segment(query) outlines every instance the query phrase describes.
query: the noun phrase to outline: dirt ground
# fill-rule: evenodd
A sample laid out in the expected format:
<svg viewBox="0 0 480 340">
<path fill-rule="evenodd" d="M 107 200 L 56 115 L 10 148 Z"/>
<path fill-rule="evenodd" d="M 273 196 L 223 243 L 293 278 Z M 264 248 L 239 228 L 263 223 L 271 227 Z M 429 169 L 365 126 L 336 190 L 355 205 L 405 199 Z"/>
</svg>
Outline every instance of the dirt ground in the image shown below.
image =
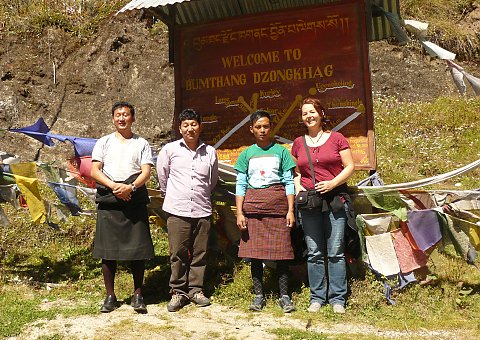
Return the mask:
<svg viewBox="0 0 480 340">
<path fill-rule="evenodd" d="M 176 313 L 169 313 L 164 305 L 148 305 L 148 314 L 136 314 L 131 307 L 124 305 L 112 313 L 72 318 L 65 318 L 61 315 L 52 321 L 40 320 L 34 323 L 15 339 L 28 339 L 49 338 L 61 334 L 64 339 L 161 339 L 277 339 L 272 330 L 282 328 L 286 328 L 307 331 L 309 335 L 313 337 L 317 334 L 324 337 L 334 338 L 340 335 L 353 338 L 360 336 L 383 338 L 425 338 L 450 339 L 459 338 L 468 339 L 468 335 L 451 331 L 399 331 L 381 330 L 368 325 L 364 325 L 345 323 L 340 320 L 331 326 L 318 321 L 313 317 L 306 321 L 295 318 L 293 313 L 279 317 L 274 317 L 269 313 L 253 313 L 214 304 L 203 308 L 190 305 Z M 44 308 L 52 307 L 47 304 Z"/>
<path fill-rule="evenodd" d="M 128 100 L 135 104 L 138 110 L 136 131 L 150 141 L 154 149 L 169 135 L 174 104 L 173 67 L 168 61 L 168 39 L 166 33 L 151 36 L 147 22 L 140 12 L 129 12 L 107 19 L 93 39 L 83 40 L 72 37 L 60 30 L 51 28 L 38 37 L 21 38 L 0 31 L 0 129 L 16 128 L 33 124 L 39 117 L 43 117 L 53 132 L 68 135 L 97 138 L 111 131 L 109 107 L 116 100 Z M 126 304 L 113 313 L 71 318 L 60 317 L 51 321 L 39 320 L 26 329 L 17 339 L 34 339 L 61 334 L 65 338 L 89 339 L 94 338 L 160 338 L 173 338 L 182 339 L 199 338 L 272 339 L 276 337 L 268 331 L 281 326 L 316 332 L 331 336 L 359 334 L 390 338 L 462 338 L 462 334 L 435 332 L 384 331 L 369 326 L 337 323 L 333 326 L 322 324 L 314 319 L 308 324 L 289 315 L 275 317 L 266 313 L 253 314 L 215 304 L 205 308 L 189 306 L 179 313 L 168 313 L 164 305 L 150 305 L 148 315 L 137 315 Z M 386 41 L 369 43 L 373 96 L 393 96 L 402 101 L 431 101 L 439 96 L 456 94 L 456 90 L 445 62 L 431 58 L 422 51 L 417 41 L 401 47 Z M 27 160 L 37 159 L 45 161 L 63 159 L 73 150 L 69 144 L 48 148 L 21 134 L 2 133 L 0 150 L 18 155 Z M 472 30 L 480 31 L 480 13 L 478 9 L 465 20 Z M 470 73 L 480 78 L 480 65 L 460 63 Z M 50 308 L 46 302 L 44 308 Z"/>
</svg>

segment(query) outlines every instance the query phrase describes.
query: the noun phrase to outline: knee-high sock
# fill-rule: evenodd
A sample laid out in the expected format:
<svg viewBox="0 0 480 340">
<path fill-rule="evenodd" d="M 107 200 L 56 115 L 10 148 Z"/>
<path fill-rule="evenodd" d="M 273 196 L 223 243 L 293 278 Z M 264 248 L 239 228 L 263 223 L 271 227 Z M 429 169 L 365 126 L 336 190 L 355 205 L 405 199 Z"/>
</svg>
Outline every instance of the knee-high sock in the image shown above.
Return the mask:
<svg viewBox="0 0 480 340">
<path fill-rule="evenodd" d="M 134 283 L 134 294 L 138 294 L 142 295 L 143 283 L 144 278 L 145 262 L 144 260 L 134 260 L 136 261 L 131 261 L 131 267 Z"/>
<path fill-rule="evenodd" d="M 107 295 L 111 295 L 115 296 L 114 287 L 114 282 L 117 265 L 117 262 L 114 260 L 108 260 L 102 259 L 102 271 Z"/>
<path fill-rule="evenodd" d="M 263 295 L 263 265 L 262 260 L 254 259 L 252 259 L 251 266 L 251 273 L 253 284 L 254 291 L 255 295 Z"/>
<path fill-rule="evenodd" d="M 276 269 L 278 280 L 279 288 L 279 292 L 280 296 L 286 295 L 290 294 L 288 293 L 289 275 L 289 271 L 288 262 L 283 260 L 278 260 L 277 263 L 277 271 Z"/>
</svg>

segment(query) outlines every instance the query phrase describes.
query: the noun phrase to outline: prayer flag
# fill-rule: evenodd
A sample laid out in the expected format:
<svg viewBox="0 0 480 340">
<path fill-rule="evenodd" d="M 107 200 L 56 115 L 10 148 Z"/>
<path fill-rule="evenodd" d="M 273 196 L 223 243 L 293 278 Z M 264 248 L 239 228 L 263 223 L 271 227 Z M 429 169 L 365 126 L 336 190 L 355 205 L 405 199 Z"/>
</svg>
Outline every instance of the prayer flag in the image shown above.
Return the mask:
<svg viewBox="0 0 480 340">
<path fill-rule="evenodd" d="M 0 227 L 5 227 L 9 225 L 10 223 L 10 222 L 4 211 L 0 205 Z"/>
<path fill-rule="evenodd" d="M 54 144 L 50 137 L 46 135 L 50 130 L 43 119 L 44 118 L 39 118 L 35 124 L 23 128 L 17 129 L 9 129 L 9 131 L 23 133 L 49 146 L 53 146 Z"/>
<path fill-rule="evenodd" d="M 480 95 L 480 79 L 469 74 L 465 72 L 463 72 L 465 77 L 470 85 L 471 85 L 474 91 L 477 96 Z"/>
<path fill-rule="evenodd" d="M 36 164 L 32 161 L 27 163 L 23 163 L 11 164 L 13 175 L 20 190 L 25 197 L 32 220 L 35 223 L 43 223 L 46 219 L 46 210 L 40 195 L 40 192 L 38 186 L 38 180 L 36 177 Z"/>
<path fill-rule="evenodd" d="M 91 156 L 93 148 L 97 141 L 97 139 L 91 138 L 87 138 L 71 136 L 67 136 L 49 133 L 49 136 L 63 142 L 68 141 L 72 143 L 74 147 L 76 157 Z"/>
<path fill-rule="evenodd" d="M 394 246 L 399 264 L 401 272 L 404 273 L 408 273 L 416 269 L 423 267 L 427 265 L 428 257 L 423 251 L 414 249 L 411 246 L 408 240 L 403 233 L 401 229 L 398 229 L 391 232 L 394 239 Z"/>
<path fill-rule="evenodd" d="M 461 95 L 465 94 L 466 90 L 466 86 L 464 81 L 463 68 L 459 67 L 458 65 L 454 63 L 449 60 L 447 60 L 448 64 L 450 67 L 450 72 L 452 76 L 454 82 Z"/>
<path fill-rule="evenodd" d="M 69 160 L 69 170 L 73 176 L 83 183 L 87 185 L 92 188 L 96 187 L 95 186 L 95 181 L 91 178 L 92 156 L 86 156 L 84 157 L 76 157 Z"/>
<path fill-rule="evenodd" d="M 67 184 L 57 183 L 48 182 L 48 184 L 56 194 L 59 199 L 61 203 L 68 207 L 72 215 L 77 216 L 82 209 L 80 208 L 78 199 L 76 195 L 76 187 Z"/>
<path fill-rule="evenodd" d="M 391 212 L 400 218 L 400 220 L 405 221 L 407 220 L 407 211 L 405 202 L 402 200 L 398 191 L 387 191 L 381 187 L 371 187 L 365 186 L 361 188 L 367 198 L 374 207 L 387 211 Z"/>
<path fill-rule="evenodd" d="M 420 210 L 416 211 L 409 211 L 407 214 L 408 218 L 407 223 L 408 229 L 413 237 L 418 248 L 424 252 L 436 244 L 441 240 L 442 236 L 439 222 L 437 216 L 437 212 L 434 210 Z"/>
<path fill-rule="evenodd" d="M 430 56 L 435 57 L 446 60 L 454 60 L 456 56 L 455 54 L 449 51 L 444 49 L 437 45 L 431 42 L 427 41 L 421 41 L 422 44 L 425 49 Z"/>
<path fill-rule="evenodd" d="M 20 209 L 20 205 L 18 200 L 17 198 L 17 194 L 18 188 L 16 184 L 11 184 L 7 185 L 0 185 L 0 203 L 5 203 L 7 202 L 11 204 L 17 209 Z"/>
<path fill-rule="evenodd" d="M 404 20 L 404 26 L 406 30 L 413 34 L 421 41 L 426 39 L 428 26 L 430 24 L 414 20 Z"/>
<path fill-rule="evenodd" d="M 374 270 L 385 276 L 397 275 L 400 271 L 399 263 L 398 262 L 390 233 L 380 234 L 381 235 L 367 236 L 365 238 L 367 251 L 370 264 Z"/>
</svg>

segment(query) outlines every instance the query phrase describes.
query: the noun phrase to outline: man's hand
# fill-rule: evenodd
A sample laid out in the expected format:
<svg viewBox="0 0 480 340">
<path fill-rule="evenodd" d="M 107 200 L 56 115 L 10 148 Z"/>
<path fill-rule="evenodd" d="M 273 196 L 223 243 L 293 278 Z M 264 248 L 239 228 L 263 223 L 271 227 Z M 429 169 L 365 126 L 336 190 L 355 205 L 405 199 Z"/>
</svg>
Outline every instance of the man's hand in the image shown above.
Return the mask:
<svg viewBox="0 0 480 340">
<path fill-rule="evenodd" d="M 247 228 L 247 222 L 245 216 L 241 213 L 239 214 L 237 214 L 237 227 L 242 231 L 246 230 Z"/>
<path fill-rule="evenodd" d="M 295 224 L 295 217 L 294 212 L 290 211 L 289 211 L 286 216 L 286 219 L 287 227 L 292 228 Z"/>
<path fill-rule="evenodd" d="M 129 184 L 117 183 L 115 183 L 112 188 L 113 194 L 120 199 L 125 200 L 123 201 L 128 201 L 131 199 L 131 195 L 133 191 L 133 187 Z"/>
</svg>

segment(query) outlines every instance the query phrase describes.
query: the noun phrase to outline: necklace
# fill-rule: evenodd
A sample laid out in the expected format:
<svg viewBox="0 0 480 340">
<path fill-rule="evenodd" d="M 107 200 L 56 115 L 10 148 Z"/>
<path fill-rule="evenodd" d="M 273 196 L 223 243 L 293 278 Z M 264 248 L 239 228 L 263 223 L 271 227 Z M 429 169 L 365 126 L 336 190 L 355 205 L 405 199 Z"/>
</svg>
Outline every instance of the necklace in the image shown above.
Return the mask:
<svg viewBox="0 0 480 340">
<path fill-rule="evenodd" d="M 314 141 L 314 140 L 308 133 L 307 135 L 311 141 L 313 145 L 317 144 L 323 135 L 324 133 L 324 131 L 322 131 L 322 132 L 319 137 L 318 137 L 316 141 Z"/>
</svg>

